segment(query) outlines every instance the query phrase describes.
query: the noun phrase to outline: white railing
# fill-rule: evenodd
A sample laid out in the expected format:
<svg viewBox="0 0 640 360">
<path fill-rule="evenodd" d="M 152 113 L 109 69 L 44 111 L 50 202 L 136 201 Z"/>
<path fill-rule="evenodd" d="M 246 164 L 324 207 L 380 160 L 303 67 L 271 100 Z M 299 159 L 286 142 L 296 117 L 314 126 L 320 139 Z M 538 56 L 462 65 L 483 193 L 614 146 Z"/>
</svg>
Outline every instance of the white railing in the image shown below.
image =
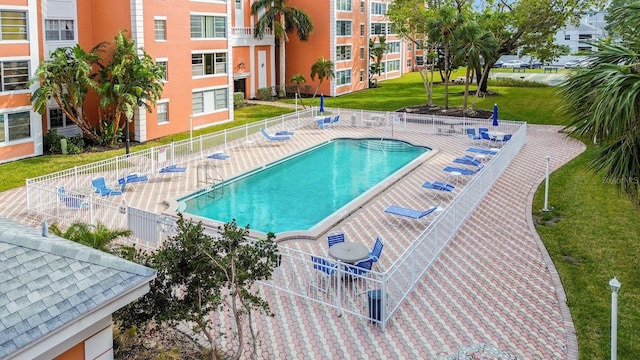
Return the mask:
<svg viewBox="0 0 640 360">
<path fill-rule="evenodd" d="M 368 321 L 379 323 L 384 327 L 462 225 L 520 150 L 526 139 L 526 124 L 502 120 L 497 130 L 513 134 L 512 138 L 466 185 L 460 193 L 432 222 L 385 272 L 372 271 L 353 283 L 343 280 L 349 277 L 340 265 L 333 276 L 327 278 L 327 292 L 318 289 L 319 271 L 314 269 L 310 254 L 281 246 L 282 262 L 271 281 L 262 283 L 284 292 L 331 307 L 341 314 L 346 313 Z M 136 233 L 137 243 L 153 249 L 162 238 L 173 232 L 174 220 L 145 210 L 135 209 L 111 197 L 104 198 L 92 192 L 91 180 L 97 176 L 103 176 L 111 187 L 117 187 L 117 179 L 131 173 L 152 174 L 164 166 L 204 158 L 214 149 L 226 150 L 244 145 L 248 142 L 262 140 L 261 127 L 273 131 L 313 126 L 318 109 L 310 109 L 230 129 L 85 165 L 27 180 L 27 207 L 30 212 L 45 219 L 68 223 L 79 220 L 93 225 L 99 221 L 112 228 L 130 228 Z M 455 118 L 427 115 L 342 109 L 326 109 L 332 116 L 340 115 L 338 126 L 372 126 L 386 128 L 392 137 L 394 130 L 404 130 L 411 126 L 411 131 L 444 135 L 464 135 L 464 128 L 486 126 L 487 119 Z M 70 206 L 61 200 L 59 187 L 65 187 L 65 196 L 76 197 L 82 206 Z M 370 309 L 369 293 L 378 289 L 382 295 L 379 299 L 372 299 L 379 308 Z"/>
</svg>

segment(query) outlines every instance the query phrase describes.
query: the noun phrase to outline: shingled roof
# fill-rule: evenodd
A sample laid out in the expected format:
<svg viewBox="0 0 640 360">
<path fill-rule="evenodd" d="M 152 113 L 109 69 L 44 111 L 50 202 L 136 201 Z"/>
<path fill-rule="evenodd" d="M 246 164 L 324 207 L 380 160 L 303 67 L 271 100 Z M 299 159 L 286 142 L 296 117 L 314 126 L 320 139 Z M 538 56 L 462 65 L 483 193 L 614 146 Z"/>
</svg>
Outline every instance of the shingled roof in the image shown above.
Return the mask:
<svg viewBox="0 0 640 360">
<path fill-rule="evenodd" d="M 44 238 L 40 230 L 22 225 L 0 216 L 0 359 L 8 356 L 15 352 L 28 346 L 50 333 L 68 325 L 107 303 L 113 304 L 114 300 L 147 283 L 155 277 L 155 270 L 151 269 L 103 252 L 63 239 L 51 234 Z"/>
</svg>

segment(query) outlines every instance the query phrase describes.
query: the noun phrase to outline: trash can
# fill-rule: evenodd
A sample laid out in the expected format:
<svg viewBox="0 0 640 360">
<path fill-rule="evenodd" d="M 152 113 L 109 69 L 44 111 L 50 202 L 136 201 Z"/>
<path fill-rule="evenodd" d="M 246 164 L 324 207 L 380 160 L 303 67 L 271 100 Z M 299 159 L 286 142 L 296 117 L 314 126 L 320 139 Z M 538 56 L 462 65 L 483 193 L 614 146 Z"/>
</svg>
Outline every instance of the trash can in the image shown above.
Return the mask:
<svg viewBox="0 0 640 360">
<path fill-rule="evenodd" d="M 65 138 L 61 138 L 60 140 L 60 144 L 61 152 L 63 155 L 67 155 L 67 139 Z"/>
<path fill-rule="evenodd" d="M 356 124 L 357 120 L 357 116 L 354 114 L 352 114 L 351 117 L 351 126 L 355 126 L 354 127 L 358 124 Z"/>
<path fill-rule="evenodd" d="M 368 301 L 369 317 L 371 322 L 378 321 L 378 322 L 382 320 L 382 290 L 378 289 L 376 290 L 369 290 L 367 293 L 368 297 Z"/>
</svg>

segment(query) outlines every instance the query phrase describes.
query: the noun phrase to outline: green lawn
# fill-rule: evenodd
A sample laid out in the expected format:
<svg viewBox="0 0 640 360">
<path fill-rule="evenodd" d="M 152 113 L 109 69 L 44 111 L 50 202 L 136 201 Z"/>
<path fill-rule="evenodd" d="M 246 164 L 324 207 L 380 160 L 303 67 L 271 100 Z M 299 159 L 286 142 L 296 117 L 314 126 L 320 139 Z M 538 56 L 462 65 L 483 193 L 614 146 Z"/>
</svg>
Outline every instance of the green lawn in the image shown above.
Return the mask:
<svg viewBox="0 0 640 360">
<path fill-rule="evenodd" d="M 613 185 L 604 183 L 602 176 L 592 174 L 586 170 L 586 165 L 597 149 L 591 147 L 584 153 L 551 175 L 550 204 L 555 207 L 555 212 L 542 214 L 549 220 L 545 225 L 539 225 L 538 230 L 558 269 L 568 296 L 568 302 L 577 331 L 581 359 L 601 359 L 609 356 L 610 292 L 608 286 L 609 279 L 615 275 L 622 283 L 619 301 L 618 355 L 622 359 L 634 359 L 640 352 L 640 338 L 637 334 L 640 323 L 640 261 L 637 256 L 640 251 L 640 223 L 637 210 L 629 200 L 617 192 Z M 567 124 L 567 119 L 555 111 L 562 102 L 553 87 L 533 88 L 489 86 L 497 95 L 478 99 L 476 108 L 490 110 L 496 102 L 500 108 L 500 118 L 525 121 L 534 124 Z M 412 73 L 397 79 L 382 82 L 378 88 L 338 97 L 326 99 L 326 106 L 391 111 L 407 106 L 426 104 L 426 96 L 419 75 Z M 0 183 L 0 192 L 24 184 L 24 179 L 123 153 L 122 149 L 104 153 L 93 153 L 69 156 L 46 156 L 0 165 L 4 180 Z M 265 106 L 250 106 L 236 111 L 236 122 L 199 130 L 196 134 L 215 131 L 282 114 L 292 110 Z M 450 106 L 461 106 L 463 85 L 450 86 Z M 443 105 L 443 87 L 436 84 L 434 100 L 437 105 Z M 534 209 L 543 208 L 543 186 L 536 195 Z M 170 137 L 134 147 L 134 149 L 170 142 Z M 187 138 L 188 133 L 172 136 L 176 140 Z M 454 78 L 464 74 L 456 72 Z M 308 104 L 312 99 L 303 99 Z"/>
</svg>

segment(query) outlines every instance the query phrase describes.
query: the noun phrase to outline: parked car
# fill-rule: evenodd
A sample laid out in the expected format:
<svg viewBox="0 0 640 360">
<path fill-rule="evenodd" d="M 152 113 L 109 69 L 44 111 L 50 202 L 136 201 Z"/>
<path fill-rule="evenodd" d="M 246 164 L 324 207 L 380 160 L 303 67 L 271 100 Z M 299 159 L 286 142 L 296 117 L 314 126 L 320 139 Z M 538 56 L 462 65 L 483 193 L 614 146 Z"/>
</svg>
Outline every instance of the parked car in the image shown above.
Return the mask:
<svg viewBox="0 0 640 360">
<path fill-rule="evenodd" d="M 568 69 L 572 69 L 580 67 L 580 62 L 583 60 L 577 59 L 573 59 L 575 60 L 571 60 L 567 61 L 564 65 L 564 68 Z"/>
<path fill-rule="evenodd" d="M 522 68 L 539 69 L 541 68 L 543 64 L 541 62 L 537 61 L 534 61 L 530 63 L 528 62 L 523 62 L 521 65 Z"/>
<path fill-rule="evenodd" d="M 493 68 L 501 68 L 504 63 L 504 62 L 499 60 L 494 63 Z"/>
<path fill-rule="evenodd" d="M 502 68 L 519 68 L 522 66 L 523 62 L 519 60 L 510 60 L 502 64 Z"/>
</svg>

